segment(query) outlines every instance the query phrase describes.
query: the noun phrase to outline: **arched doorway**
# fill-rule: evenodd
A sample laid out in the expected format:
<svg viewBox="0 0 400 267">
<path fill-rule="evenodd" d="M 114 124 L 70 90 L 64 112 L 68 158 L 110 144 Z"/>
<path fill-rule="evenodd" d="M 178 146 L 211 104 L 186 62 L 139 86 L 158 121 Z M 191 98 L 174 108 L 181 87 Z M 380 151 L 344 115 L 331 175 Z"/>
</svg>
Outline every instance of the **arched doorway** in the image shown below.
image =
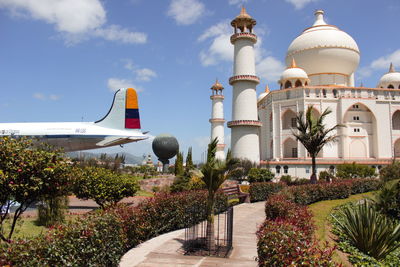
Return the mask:
<svg viewBox="0 0 400 267">
<path fill-rule="evenodd" d="M 358 139 L 351 141 L 349 150 L 350 152 L 350 157 L 353 158 L 366 158 L 367 156 L 367 152 L 365 144 L 362 140 Z"/>
<path fill-rule="evenodd" d="M 394 144 L 394 157 L 396 158 L 400 158 L 400 138 L 399 140 L 398 138 Z"/>
<path fill-rule="evenodd" d="M 397 110 L 392 116 L 392 126 L 393 130 L 400 130 L 400 110 Z"/>
</svg>

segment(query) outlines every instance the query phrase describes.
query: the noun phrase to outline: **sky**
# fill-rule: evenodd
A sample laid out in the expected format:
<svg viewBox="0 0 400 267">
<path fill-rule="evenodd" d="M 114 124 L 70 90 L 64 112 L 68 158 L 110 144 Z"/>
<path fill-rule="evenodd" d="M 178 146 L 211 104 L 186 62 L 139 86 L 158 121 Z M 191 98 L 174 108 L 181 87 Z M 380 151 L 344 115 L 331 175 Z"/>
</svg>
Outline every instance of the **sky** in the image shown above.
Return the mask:
<svg viewBox="0 0 400 267">
<path fill-rule="evenodd" d="M 256 71 L 262 82 L 257 86 L 257 94 L 263 93 L 266 83 L 273 90 L 278 89 L 277 81 L 285 67 L 284 60 L 288 46 L 303 30 L 314 23 L 314 10 L 321 9 L 325 10 L 325 20 L 350 34 L 356 40 L 361 52 L 360 64 L 356 74 L 356 85 L 375 87 L 380 77 L 388 71 L 390 61 L 400 70 L 399 0 L 170 0 L 0 0 L 0 122 L 33 122 L 94 121 L 103 117 L 109 109 L 115 90 L 121 87 L 132 87 L 138 90 L 142 131 L 149 131 L 149 140 L 97 152 L 126 152 L 139 156 L 146 154 L 153 155 L 151 147 L 152 137 L 165 133 L 174 134 L 180 145 L 180 150 L 186 153 L 188 147 L 193 146 L 193 156 L 196 161 L 202 160 L 210 138 L 211 88 L 217 77 L 225 88 L 225 118 L 228 122 L 231 118 L 232 88 L 227 81 L 232 74 L 233 48 L 228 39 L 233 32 L 230 21 L 240 13 L 241 4 L 245 6 L 248 12 L 257 22 L 255 32 L 259 38 L 256 48 Z M 226 144 L 230 145 L 230 129 L 225 128 Z"/>
</svg>

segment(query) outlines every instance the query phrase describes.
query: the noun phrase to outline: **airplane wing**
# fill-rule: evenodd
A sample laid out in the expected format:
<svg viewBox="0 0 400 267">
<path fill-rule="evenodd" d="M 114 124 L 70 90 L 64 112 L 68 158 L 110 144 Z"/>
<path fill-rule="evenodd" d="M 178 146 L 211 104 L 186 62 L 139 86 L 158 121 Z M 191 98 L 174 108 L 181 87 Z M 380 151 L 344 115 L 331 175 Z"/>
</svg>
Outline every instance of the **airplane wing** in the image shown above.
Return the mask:
<svg viewBox="0 0 400 267">
<path fill-rule="evenodd" d="M 115 137 L 111 136 L 105 138 L 101 141 L 96 144 L 98 146 L 111 146 L 115 145 L 124 144 L 128 142 L 143 140 L 149 138 L 147 137 L 137 137 L 133 136 L 127 137 Z"/>
</svg>

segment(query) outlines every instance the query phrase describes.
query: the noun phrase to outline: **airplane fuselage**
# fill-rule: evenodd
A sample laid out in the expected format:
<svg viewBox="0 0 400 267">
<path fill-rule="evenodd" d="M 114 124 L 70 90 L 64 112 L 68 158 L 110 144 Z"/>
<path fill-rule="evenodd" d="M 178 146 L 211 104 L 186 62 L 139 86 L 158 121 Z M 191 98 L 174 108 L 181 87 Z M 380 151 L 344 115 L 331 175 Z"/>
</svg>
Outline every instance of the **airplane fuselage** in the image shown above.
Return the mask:
<svg viewBox="0 0 400 267">
<path fill-rule="evenodd" d="M 0 136 L 24 136 L 36 138 L 40 141 L 43 141 L 51 145 L 64 148 L 64 151 L 74 151 L 121 145 L 146 139 L 149 138 L 140 131 L 135 129 L 115 129 L 98 126 L 93 122 L 56 122 L 54 123 L 0 123 Z"/>
</svg>

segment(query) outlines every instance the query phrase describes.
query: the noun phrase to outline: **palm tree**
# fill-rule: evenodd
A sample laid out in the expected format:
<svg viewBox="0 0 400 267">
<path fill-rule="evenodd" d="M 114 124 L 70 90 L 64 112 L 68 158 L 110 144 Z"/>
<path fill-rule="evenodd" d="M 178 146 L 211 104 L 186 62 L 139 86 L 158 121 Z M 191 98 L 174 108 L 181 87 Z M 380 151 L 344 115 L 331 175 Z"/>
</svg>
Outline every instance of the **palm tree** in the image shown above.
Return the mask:
<svg viewBox="0 0 400 267">
<path fill-rule="evenodd" d="M 237 160 L 229 158 L 225 161 L 221 161 L 215 158 L 218 141 L 216 137 L 208 146 L 207 156 L 207 160 L 201 169 L 194 174 L 202 179 L 205 184 L 208 191 L 207 204 L 206 210 L 207 214 L 207 219 L 206 238 L 207 248 L 210 252 L 215 250 L 215 238 L 214 219 L 215 199 L 217 191 L 225 180 L 230 177 L 232 173 L 236 171 L 235 167 Z"/>
<path fill-rule="evenodd" d="M 310 155 L 312 159 L 312 166 L 311 183 L 317 183 L 316 164 L 316 156 L 326 144 L 336 141 L 337 135 L 332 132 L 343 125 L 338 124 L 331 128 L 326 128 L 324 121 L 325 117 L 332 112 L 329 108 L 325 109 L 321 115 L 316 117 L 312 115 L 313 106 L 312 105 L 307 108 L 304 118 L 304 111 L 299 112 L 296 118 L 296 125 L 295 130 L 292 130 L 293 135 L 295 136 L 297 140 L 301 142 L 306 149 Z"/>
</svg>

